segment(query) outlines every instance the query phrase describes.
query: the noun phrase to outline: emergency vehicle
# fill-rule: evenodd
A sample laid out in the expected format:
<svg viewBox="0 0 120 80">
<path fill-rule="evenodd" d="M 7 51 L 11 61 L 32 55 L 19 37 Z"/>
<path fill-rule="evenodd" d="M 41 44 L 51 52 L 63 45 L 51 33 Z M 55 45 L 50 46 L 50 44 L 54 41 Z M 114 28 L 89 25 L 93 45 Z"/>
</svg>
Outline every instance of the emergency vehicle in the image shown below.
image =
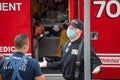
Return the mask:
<svg viewBox="0 0 120 80">
<path fill-rule="evenodd" d="M 93 80 L 94 79 L 101 79 L 99 80 L 112 79 L 110 80 L 120 79 L 120 47 L 119 49 L 120 43 L 120 38 L 119 34 L 120 34 L 119 28 L 120 22 L 120 0 L 90 0 L 90 14 L 89 12 L 90 20 L 91 38 L 91 42 L 94 47 L 96 53 L 100 58 L 103 64 L 102 72 L 98 74 L 92 75 Z M 34 20 L 32 16 L 32 8 L 33 6 L 31 5 L 34 0 L 0 0 L 0 56 L 2 55 L 7 56 L 13 53 L 15 49 L 13 42 L 14 42 L 14 37 L 18 34 L 25 34 L 29 37 L 30 41 L 30 48 L 28 53 L 26 54 L 31 57 L 37 53 L 33 53 L 33 24 L 32 26 Z M 45 15 L 44 15 L 38 12 L 39 14 L 43 16 L 48 16 L 46 17 L 40 17 L 42 23 L 40 23 L 46 26 L 44 27 L 50 27 L 55 24 L 53 23 L 54 21 L 56 26 L 60 21 L 59 20 L 63 19 L 63 16 L 65 19 L 66 15 L 70 16 L 69 17 L 69 21 L 70 21 L 77 18 L 83 21 L 84 23 L 84 0 L 52 0 L 57 3 L 54 5 L 58 5 L 61 4 L 61 7 L 60 5 L 58 10 L 56 7 L 53 7 L 52 10 L 50 8 L 48 11 L 45 6 L 46 11 Z M 37 54 L 39 60 L 40 55 L 41 56 L 53 56 L 58 45 L 59 39 L 59 37 L 47 37 L 49 36 L 45 37 L 39 42 L 40 46 L 39 45 L 38 52 L 40 54 Z M 48 79 L 55 80 L 62 80 L 62 74 L 57 70 L 52 71 L 48 72 L 50 71 L 46 69 L 42 71 L 44 72 L 45 70 L 45 75 L 50 78 Z M 61 14 L 58 11 L 56 15 L 56 11 L 63 9 L 65 5 L 62 5 L 62 1 L 67 1 L 67 6 L 69 7 L 64 8 L 68 10 L 68 14 Z M 44 13 L 44 8 L 43 6 L 47 5 L 47 3 L 42 4 L 42 10 Z M 43 1 L 47 1 L 48 0 L 44 0 Z M 51 24 L 46 24 L 49 23 Z M 43 0 L 38 1 L 39 4 L 39 1 Z"/>
</svg>

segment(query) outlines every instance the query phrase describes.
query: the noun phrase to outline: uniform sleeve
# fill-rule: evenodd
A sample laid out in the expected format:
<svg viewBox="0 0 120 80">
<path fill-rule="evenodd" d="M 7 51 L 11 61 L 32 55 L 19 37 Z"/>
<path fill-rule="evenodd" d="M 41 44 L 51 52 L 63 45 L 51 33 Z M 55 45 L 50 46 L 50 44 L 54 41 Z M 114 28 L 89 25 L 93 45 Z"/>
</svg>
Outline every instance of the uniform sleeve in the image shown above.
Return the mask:
<svg viewBox="0 0 120 80">
<path fill-rule="evenodd" d="M 43 75 L 42 74 L 42 72 L 40 67 L 37 61 L 35 59 L 34 62 L 33 67 L 34 65 L 33 69 L 34 67 L 34 73 L 35 77 Z"/>
<path fill-rule="evenodd" d="M 0 76 L 1 74 L 1 64 L 0 66 Z"/>
<path fill-rule="evenodd" d="M 102 65 L 101 61 L 97 55 L 96 55 L 92 45 L 91 46 L 91 62 L 92 72 L 97 66 Z"/>
<path fill-rule="evenodd" d="M 1 68 L 4 61 L 4 57 L 1 61 L 0 59 L 0 75 L 1 73 Z"/>
<path fill-rule="evenodd" d="M 53 69 L 61 69 L 62 67 L 62 61 L 60 60 L 61 61 L 53 62 L 49 62 L 47 65 L 48 68 Z"/>
<path fill-rule="evenodd" d="M 62 57 L 63 53 L 63 47 L 64 47 L 63 45 L 61 52 L 61 57 L 60 61 L 55 62 L 51 62 L 47 63 L 47 68 L 54 69 L 62 69 L 63 61 Z"/>
</svg>

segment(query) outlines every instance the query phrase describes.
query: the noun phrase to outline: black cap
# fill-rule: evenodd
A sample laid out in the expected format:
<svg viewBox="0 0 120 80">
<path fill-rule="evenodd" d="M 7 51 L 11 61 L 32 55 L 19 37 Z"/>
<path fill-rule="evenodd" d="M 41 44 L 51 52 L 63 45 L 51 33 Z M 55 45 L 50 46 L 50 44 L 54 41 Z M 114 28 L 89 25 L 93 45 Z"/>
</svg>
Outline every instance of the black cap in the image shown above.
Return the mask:
<svg viewBox="0 0 120 80">
<path fill-rule="evenodd" d="M 78 19 L 75 19 L 71 21 L 69 25 L 73 25 L 72 26 L 81 30 L 85 29 L 84 28 L 84 26 L 82 22 Z"/>
</svg>

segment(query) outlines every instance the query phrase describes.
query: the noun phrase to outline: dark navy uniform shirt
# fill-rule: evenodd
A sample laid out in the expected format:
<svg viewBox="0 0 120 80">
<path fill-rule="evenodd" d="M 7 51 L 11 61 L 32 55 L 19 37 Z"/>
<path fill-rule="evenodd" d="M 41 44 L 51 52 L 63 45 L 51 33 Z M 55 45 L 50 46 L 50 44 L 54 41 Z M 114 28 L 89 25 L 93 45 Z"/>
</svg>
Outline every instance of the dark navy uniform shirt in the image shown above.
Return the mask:
<svg viewBox="0 0 120 80">
<path fill-rule="evenodd" d="M 79 73 L 78 77 L 82 80 L 83 80 L 84 76 L 84 46 L 82 46 L 81 55 L 78 55 L 78 51 L 79 47 L 80 44 L 83 39 L 81 38 L 79 38 L 79 39 L 73 42 L 70 42 L 70 41 L 66 44 L 67 45 L 63 47 L 62 52 L 61 61 L 48 63 L 48 67 L 53 69 L 58 68 L 62 68 L 63 76 L 63 77 L 67 79 L 71 79 L 75 78 L 75 70 L 76 66 L 77 56 L 80 56 L 80 60 Z M 92 46 L 91 47 L 91 69 L 92 71 L 98 66 L 102 64 L 100 60 L 96 55 Z"/>
<path fill-rule="evenodd" d="M 34 80 L 35 77 L 43 75 L 42 74 L 41 69 L 37 61 L 31 58 L 28 58 L 27 56 L 26 60 L 24 60 L 22 65 L 19 69 L 19 72 L 23 80 Z M 4 59 L 4 61 L 0 66 L 0 74 L 2 75 L 3 79 L 4 80 L 10 80 L 12 76 L 13 72 L 13 69 L 11 64 L 10 63 L 10 58 L 8 57 Z M 16 63 L 17 62 L 18 62 L 24 54 L 20 52 L 16 52 L 12 55 L 15 57 L 13 57 Z M 18 80 L 17 77 L 16 80 Z"/>
</svg>

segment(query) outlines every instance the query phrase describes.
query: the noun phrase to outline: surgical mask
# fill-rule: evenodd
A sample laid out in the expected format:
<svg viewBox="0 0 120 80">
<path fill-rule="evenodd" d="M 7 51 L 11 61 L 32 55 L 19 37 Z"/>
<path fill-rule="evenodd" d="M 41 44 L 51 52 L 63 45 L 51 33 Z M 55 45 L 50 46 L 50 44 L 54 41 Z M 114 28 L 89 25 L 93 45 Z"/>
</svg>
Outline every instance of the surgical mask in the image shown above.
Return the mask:
<svg viewBox="0 0 120 80">
<path fill-rule="evenodd" d="M 75 37 L 75 33 L 72 29 L 71 31 L 68 27 L 67 32 L 67 36 L 70 40 L 71 39 Z"/>
</svg>

